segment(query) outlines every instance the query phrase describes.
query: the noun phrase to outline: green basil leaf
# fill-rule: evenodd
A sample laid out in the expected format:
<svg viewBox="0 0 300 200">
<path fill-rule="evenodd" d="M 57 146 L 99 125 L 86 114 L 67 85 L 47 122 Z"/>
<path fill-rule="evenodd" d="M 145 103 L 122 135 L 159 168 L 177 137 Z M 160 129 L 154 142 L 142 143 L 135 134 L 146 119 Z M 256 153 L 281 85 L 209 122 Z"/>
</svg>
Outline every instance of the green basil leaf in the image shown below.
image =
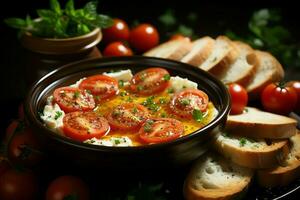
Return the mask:
<svg viewBox="0 0 300 200">
<path fill-rule="evenodd" d="M 78 34 L 82 35 L 90 32 L 90 30 L 88 26 L 84 24 L 78 24 L 77 27 Z"/>
<path fill-rule="evenodd" d="M 203 114 L 200 110 L 196 109 L 194 109 L 192 115 L 193 115 L 193 119 L 197 122 L 201 122 L 203 118 Z"/>
<path fill-rule="evenodd" d="M 75 11 L 74 2 L 73 0 L 68 0 L 68 1 L 65 6 L 65 10 L 66 14 L 70 16 L 74 16 L 75 15 Z"/>
<path fill-rule="evenodd" d="M 98 2 L 96 1 L 92 1 L 90 2 L 89 2 L 85 5 L 83 9 L 86 14 L 92 15 L 96 16 L 97 14 L 97 10 Z"/>
<path fill-rule="evenodd" d="M 44 19 L 42 20 L 51 20 L 53 21 L 56 17 L 57 19 L 57 17 L 56 13 L 51 10 L 43 9 L 38 9 L 37 12 L 38 16 L 42 18 Z"/>
<path fill-rule="evenodd" d="M 61 15 L 62 13 L 61 7 L 58 1 L 59 0 L 50 0 L 50 6 L 51 10 L 55 12 L 56 14 Z"/>
<path fill-rule="evenodd" d="M 106 15 L 97 15 L 96 19 L 94 25 L 95 23 L 95 27 L 107 28 L 112 26 L 114 22 L 113 19 Z"/>
<path fill-rule="evenodd" d="M 3 21 L 9 26 L 13 28 L 20 29 L 26 28 L 27 26 L 27 25 L 26 21 L 20 18 L 8 18 Z"/>
</svg>

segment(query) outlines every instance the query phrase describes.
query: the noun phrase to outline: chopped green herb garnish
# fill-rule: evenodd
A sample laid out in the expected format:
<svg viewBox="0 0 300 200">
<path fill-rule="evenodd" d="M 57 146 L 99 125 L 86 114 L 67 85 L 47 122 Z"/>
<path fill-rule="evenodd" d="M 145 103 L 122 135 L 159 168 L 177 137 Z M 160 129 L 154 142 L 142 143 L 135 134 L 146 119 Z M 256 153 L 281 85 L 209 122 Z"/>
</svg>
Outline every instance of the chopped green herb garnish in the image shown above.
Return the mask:
<svg viewBox="0 0 300 200">
<path fill-rule="evenodd" d="M 75 91 L 74 94 L 73 98 L 75 99 L 79 98 L 80 94 L 80 92 L 79 91 Z M 62 94 L 63 94 L 63 93 L 62 92 Z"/>
<path fill-rule="evenodd" d="M 169 81 L 170 79 L 170 75 L 169 74 L 165 74 L 163 77 L 164 82 L 165 81 Z"/>
<path fill-rule="evenodd" d="M 144 126 L 144 131 L 147 132 L 151 132 L 152 128 L 152 126 L 154 122 L 153 120 L 147 120 Z"/>
<path fill-rule="evenodd" d="M 60 111 L 56 111 L 56 113 L 54 117 L 55 121 L 56 120 L 61 117 L 63 113 Z"/>
<path fill-rule="evenodd" d="M 114 142 L 116 145 L 120 144 L 121 143 L 119 139 L 115 139 Z"/>
<path fill-rule="evenodd" d="M 135 114 L 139 111 L 138 110 L 136 106 L 134 106 L 132 110 L 132 113 Z"/>
<path fill-rule="evenodd" d="M 192 115 L 193 115 L 193 119 L 197 122 L 201 122 L 203 118 L 203 113 L 198 109 L 194 109 Z"/>
<path fill-rule="evenodd" d="M 138 91 L 140 91 L 144 89 L 144 87 L 140 85 L 138 85 L 137 88 Z"/>
<path fill-rule="evenodd" d="M 119 80 L 118 83 L 119 87 L 124 87 L 124 81 L 123 80 Z"/>
<path fill-rule="evenodd" d="M 180 104 L 184 105 L 185 106 L 189 105 L 191 103 L 191 99 L 183 98 L 180 100 Z"/>
<path fill-rule="evenodd" d="M 127 92 L 126 91 L 122 91 L 121 93 L 120 91 L 120 96 L 123 97 L 127 95 Z"/>
<path fill-rule="evenodd" d="M 248 111 L 249 111 L 247 107 L 246 109 L 245 107 L 244 112 L 248 113 Z"/>
<path fill-rule="evenodd" d="M 172 88 L 168 88 L 167 92 L 170 94 L 170 93 L 174 93 L 174 89 Z"/>
<path fill-rule="evenodd" d="M 91 91 L 92 90 L 85 90 L 88 94 L 92 94 Z"/>
<path fill-rule="evenodd" d="M 184 85 L 183 84 L 182 89 L 186 89 L 187 87 L 188 86 Z"/>
<path fill-rule="evenodd" d="M 95 100 L 98 101 L 100 100 L 100 96 L 94 96 Z"/>
<path fill-rule="evenodd" d="M 227 132 L 223 132 L 222 135 L 224 137 L 229 138 L 229 133 Z"/>
<path fill-rule="evenodd" d="M 122 70 L 120 69 L 113 69 L 108 72 L 111 73 L 120 72 Z"/>
<path fill-rule="evenodd" d="M 129 96 L 126 101 L 129 102 L 133 102 L 133 99 Z"/>
<path fill-rule="evenodd" d="M 121 113 L 121 111 L 117 109 L 115 109 L 112 113 L 113 116 L 116 117 L 120 115 Z"/>
<path fill-rule="evenodd" d="M 166 98 L 160 98 L 159 101 L 160 104 L 164 104 L 168 102 L 167 101 Z"/>
<path fill-rule="evenodd" d="M 149 97 L 141 104 L 145 106 L 150 110 L 155 112 L 159 110 L 160 108 L 160 107 L 156 102 L 155 104 L 154 99 L 155 97 L 153 96 L 151 96 Z"/>
<path fill-rule="evenodd" d="M 143 82 L 146 78 L 146 73 L 143 72 L 140 76 L 140 78 Z"/>
<path fill-rule="evenodd" d="M 167 118 L 167 114 L 164 112 L 162 112 L 161 115 L 161 117 L 165 118 L 166 116 Z"/>
<path fill-rule="evenodd" d="M 246 144 L 247 140 L 246 138 L 242 138 L 239 140 L 240 146 L 244 146 Z"/>
</svg>

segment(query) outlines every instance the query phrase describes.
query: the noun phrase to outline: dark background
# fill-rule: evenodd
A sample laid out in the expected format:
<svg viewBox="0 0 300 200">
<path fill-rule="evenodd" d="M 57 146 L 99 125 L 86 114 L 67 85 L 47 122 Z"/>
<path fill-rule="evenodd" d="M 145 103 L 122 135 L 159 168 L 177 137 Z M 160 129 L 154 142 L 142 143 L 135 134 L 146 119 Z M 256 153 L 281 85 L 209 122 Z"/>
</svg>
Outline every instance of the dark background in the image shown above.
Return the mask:
<svg viewBox="0 0 300 200">
<path fill-rule="evenodd" d="M 242 33 L 247 31 L 247 22 L 254 11 L 263 8 L 280 8 L 283 20 L 283 25 L 287 27 L 295 38 L 300 41 L 299 14 L 300 12 L 299 8 L 294 1 L 260 1 L 256 0 L 248 1 L 235 1 L 231 0 L 223 1 L 193 1 L 189 0 L 171 1 L 156 0 L 154 1 L 124 1 L 100 0 L 98 12 L 123 19 L 131 26 L 135 21 L 146 22 L 156 25 L 162 37 L 162 41 L 167 37 L 167 33 L 163 33 L 156 19 L 168 9 L 173 9 L 178 19 L 178 23 L 185 23 L 186 16 L 191 12 L 198 13 L 198 19 L 197 24 L 194 28 L 198 36 L 209 35 L 213 37 L 224 33 L 227 28 Z M 7 27 L 3 22 L 3 19 L 9 17 L 25 17 L 27 13 L 34 18 L 36 15 L 35 10 L 41 8 L 48 8 L 48 0 L 24 0 L 18 1 L 8 0 L 2 2 L 0 15 L 1 17 L 0 28 L 1 38 L 1 57 L 0 61 L 1 73 L 0 83 L 1 87 L 0 108 L 0 135 L 3 133 L 5 128 L 12 118 L 16 118 L 18 106 L 23 99 L 29 86 L 25 82 L 25 72 L 23 60 L 23 52 L 17 37 L 16 31 Z M 287 70 L 288 76 L 292 79 L 296 79 L 300 80 L 300 69 Z M 85 4 L 87 0 L 75 0 L 75 7 L 79 7 Z M 61 1 L 63 4 L 67 1 Z"/>
</svg>

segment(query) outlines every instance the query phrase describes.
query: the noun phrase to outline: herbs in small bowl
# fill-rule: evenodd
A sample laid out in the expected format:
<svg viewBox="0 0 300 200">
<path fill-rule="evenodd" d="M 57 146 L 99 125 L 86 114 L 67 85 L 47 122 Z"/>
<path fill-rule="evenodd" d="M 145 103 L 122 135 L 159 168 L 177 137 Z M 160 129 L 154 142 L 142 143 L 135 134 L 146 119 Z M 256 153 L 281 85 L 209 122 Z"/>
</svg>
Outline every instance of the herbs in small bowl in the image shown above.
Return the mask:
<svg viewBox="0 0 300 200">
<path fill-rule="evenodd" d="M 25 32 L 29 32 L 34 36 L 44 38 L 67 38 L 74 37 L 86 34 L 90 32 L 96 28 L 105 28 L 109 27 L 113 24 L 113 20 L 108 16 L 97 13 L 97 2 L 95 1 L 88 2 L 84 7 L 79 9 L 75 9 L 73 0 L 69 0 L 66 4 L 64 9 L 62 9 L 60 4 L 59 4 L 58 0 L 50 0 L 50 9 L 38 9 L 37 12 L 38 18 L 32 19 L 29 15 L 25 19 L 17 18 L 9 18 L 5 19 L 5 23 L 9 26 L 13 28 L 19 29 L 19 34 L 21 35 Z"/>
</svg>

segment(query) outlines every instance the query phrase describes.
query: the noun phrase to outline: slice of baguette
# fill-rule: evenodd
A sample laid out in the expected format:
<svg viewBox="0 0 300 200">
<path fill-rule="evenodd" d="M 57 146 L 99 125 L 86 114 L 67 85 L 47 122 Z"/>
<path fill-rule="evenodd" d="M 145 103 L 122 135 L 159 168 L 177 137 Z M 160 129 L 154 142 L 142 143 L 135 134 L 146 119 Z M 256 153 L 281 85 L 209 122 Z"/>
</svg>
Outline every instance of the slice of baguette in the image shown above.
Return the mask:
<svg viewBox="0 0 300 200">
<path fill-rule="evenodd" d="M 297 178 L 300 177 L 300 133 L 299 131 L 296 135 L 290 138 L 290 152 L 289 154 L 283 162 L 281 162 L 279 166 L 270 169 L 258 170 L 257 173 L 257 180 L 259 184 L 260 185 L 264 187 L 284 186 L 287 185 Z"/>
<path fill-rule="evenodd" d="M 281 65 L 275 57 L 270 54 L 271 53 L 256 50 L 255 52 L 257 57 L 257 61 L 256 72 L 252 80 L 246 87 L 246 89 L 251 99 L 254 99 L 259 98 L 260 94 L 266 85 L 273 82 L 277 82 L 281 80 L 284 76 L 284 71 Z"/>
<path fill-rule="evenodd" d="M 215 75 L 216 75 L 223 72 L 237 57 L 237 52 L 231 40 L 225 36 L 218 36 L 215 41 L 212 52 L 211 53 L 207 59 L 200 65 L 198 67 Z"/>
<path fill-rule="evenodd" d="M 243 86 L 246 86 L 250 82 L 252 77 L 255 72 L 255 69 L 257 61 L 256 55 L 253 49 L 248 45 L 242 42 L 236 41 L 233 42 L 233 43 L 238 51 L 238 56 L 236 60 L 228 67 L 228 70 L 226 70 L 222 73 L 217 76 L 220 80 L 226 84 L 233 83 L 237 83 Z"/>
<path fill-rule="evenodd" d="M 201 65 L 209 56 L 211 53 L 213 49 L 214 43 L 214 39 L 210 38 L 212 37 L 205 36 L 207 37 L 203 37 L 194 41 L 193 40 L 193 45 L 191 51 L 181 59 L 181 62 L 184 62 L 192 65 L 197 66 Z"/>
<path fill-rule="evenodd" d="M 253 175 L 253 171 L 252 170 L 238 165 L 216 154 L 211 152 L 202 156 L 196 161 L 185 181 L 184 186 L 184 195 L 187 200 L 203 200 L 201 199 L 209 200 L 230 199 L 242 196 L 245 193 Z"/>
<path fill-rule="evenodd" d="M 184 39 L 177 39 L 175 40 L 171 40 L 161 44 L 154 48 L 148 51 L 143 54 L 145 56 L 157 57 L 175 60 L 179 61 L 190 51 L 192 47 L 192 43 L 190 40 Z"/>
<path fill-rule="evenodd" d="M 218 132 L 214 141 L 214 149 L 225 157 L 238 164 L 247 167 L 257 169 L 274 167 L 280 162 L 284 160 L 288 154 L 289 150 L 288 143 L 288 139 L 280 140 L 275 140 L 255 139 L 247 138 L 228 133 L 224 134 L 225 133 Z"/>
<path fill-rule="evenodd" d="M 288 138 L 296 134 L 297 130 L 296 128 L 297 122 L 296 120 L 288 117 L 267 112 L 262 111 L 258 109 L 250 107 L 245 108 L 248 111 L 237 115 L 229 115 L 227 119 L 226 126 L 225 128 L 228 132 L 244 136 L 254 138 L 260 138 L 279 139 Z"/>
</svg>

